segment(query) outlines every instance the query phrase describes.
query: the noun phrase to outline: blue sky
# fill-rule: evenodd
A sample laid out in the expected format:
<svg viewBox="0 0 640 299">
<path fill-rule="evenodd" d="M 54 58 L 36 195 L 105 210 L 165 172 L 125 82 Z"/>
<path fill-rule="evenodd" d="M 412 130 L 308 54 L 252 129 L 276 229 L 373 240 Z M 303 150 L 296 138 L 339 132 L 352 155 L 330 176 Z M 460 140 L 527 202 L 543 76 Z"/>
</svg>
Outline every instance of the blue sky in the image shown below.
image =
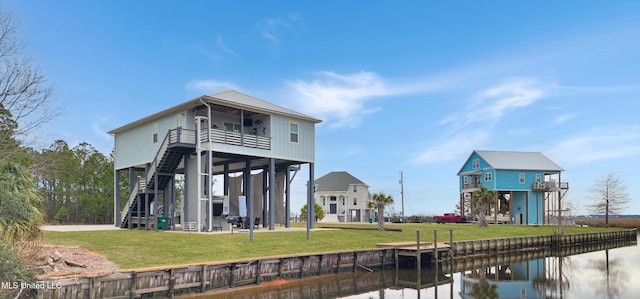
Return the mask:
<svg viewBox="0 0 640 299">
<path fill-rule="evenodd" d="M 473 149 L 540 151 L 565 169 L 562 178 L 571 184 L 567 197 L 576 207 L 575 213 L 584 213 L 591 196 L 589 189 L 594 181 L 612 172 L 626 183 L 632 202 L 626 212 L 640 215 L 639 183 L 640 149 L 640 1 L 455 1 L 313 1 L 30 1 L 4 0 L 1 5 L 21 19 L 19 37 L 25 41 L 26 49 L 56 87 L 56 101 L 65 107 L 65 114 L 44 128 L 47 137 L 41 141 L 45 147 L 56 139 L 64 139 L 73 146 L 85 140 L 104 153 L 110 153 L 114 141 L 106 132 L 134 120 L 204 94 L 230 88 L 324 119 L 317 129 L 316 177 L 335 171 L 347 171 L 369 184 L 372 192 L 385 191 L 396 198 L 396 210 L 400 211 L 400 170 L 405 174 L 405 214 L 436 214 L 453 210 L 458 200 L 457 172 Z M 297 212 L 303 204 L 306 173 L 294 181 L 293 209 Z"/>
</svg>

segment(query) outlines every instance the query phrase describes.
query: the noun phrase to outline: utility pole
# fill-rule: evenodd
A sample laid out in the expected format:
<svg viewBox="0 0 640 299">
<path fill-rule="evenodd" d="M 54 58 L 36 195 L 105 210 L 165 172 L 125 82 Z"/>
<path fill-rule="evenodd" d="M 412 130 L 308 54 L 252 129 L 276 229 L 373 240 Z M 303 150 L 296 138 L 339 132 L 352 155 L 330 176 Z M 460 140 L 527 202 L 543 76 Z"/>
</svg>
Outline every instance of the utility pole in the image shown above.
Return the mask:
<svg viewBox="0 0 640 299">
<path fill-rule="evenodd" d="M 402 210 L 401 214 L 402 218 L 402 223 L 405 223 L 405 218 L 404 201 L 403 183 L 403 172 L 401 171 L 400 173 L 401 177 L 399 182 L 401 186 L 401 194 Z"/>
</svg>

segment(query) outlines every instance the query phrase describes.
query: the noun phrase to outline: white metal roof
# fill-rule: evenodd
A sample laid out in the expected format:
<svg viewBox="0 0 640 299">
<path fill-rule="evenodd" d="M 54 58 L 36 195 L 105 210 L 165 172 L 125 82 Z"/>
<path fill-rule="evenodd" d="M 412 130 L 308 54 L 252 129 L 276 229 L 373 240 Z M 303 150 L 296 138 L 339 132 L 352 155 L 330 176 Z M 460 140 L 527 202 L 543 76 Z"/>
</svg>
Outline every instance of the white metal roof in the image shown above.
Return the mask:
<svg viewBox="0 0 640 299">
<path fill-rule="evenodd" d="M 167 115 L 202 105 L 201 100 L 208 103 L 221 105 L 240 109 L 244 109 L 267 114 L 277 114 L 301 119 L 317 123 L 322 121 L 315 118 L 275 104 L 261 100 L 234 90 L 223 91 L 201 96 L 177 105 L 140 119 L 110 131 L 108 133 L 113 135 L 148 122 L 156 120 Z"/>
<path fill-rule="evenodd" d="M 494 169 L 505 170 L 528 170 L 551 171 L 557 172 L 565 170 L 540 152 L 501 151 L 475 150 L 478 155 Z"/>
</svg>

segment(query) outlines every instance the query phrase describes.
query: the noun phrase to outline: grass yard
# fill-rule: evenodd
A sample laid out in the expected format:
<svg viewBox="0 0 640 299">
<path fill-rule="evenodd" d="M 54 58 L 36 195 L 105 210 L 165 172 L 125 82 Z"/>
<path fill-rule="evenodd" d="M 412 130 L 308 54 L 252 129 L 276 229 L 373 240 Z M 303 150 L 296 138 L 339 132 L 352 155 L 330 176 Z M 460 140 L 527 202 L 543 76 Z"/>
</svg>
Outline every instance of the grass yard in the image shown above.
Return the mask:
<svg viewBox="0 0 640 299">
<path fill-rule="evenodd" d="M 615 227 L 630 228 L 636 228 L 640 227 L 640 218 L 617 218 L 613 216 L 609 218 L 609 226 Z M 605 220 L 601 218 L 582 218 L 580 219 L 575 219 L 576 225 L 583 225 L 603 227 L 608 226 L 604 224 Z"/>
<path fill-rule="evenodd" d="M 312 231 L 310 240 L 306 240 L 306 231 L 294 231 L 258 232 L 254 234 L 254 242 L 249 242 L 249 233 L 221 234 L 203 234 L 132 230 L 77 232 L 44 232 L 43 243 L 53 245 L 79 246 L 103 255 L 123 269 L 128 269 L 172 265 L 193 264 L 197 263 L 305 253 L 374 248 L 377 242 L 416 241 L 416 231 L 420 231 L 422 241 L 433 241 L 434 230 L 438 230 L 438 241 L 445 242 L 449 240 L 449 230 L 453 230 L 454 240 L 470 240 L 532 235 L 548 235 L 557 231 L 557 227 L 546 226 L 492 225 L 486 228 L 480 228 L 471 224 L 428 224 L 389 224 L 385 227 L 402 228 L 402 232 L 359 230 L 324 230 Z M 616 230 L 614 228 L 582 227 L 573 226 L 564 228 L 565 233 L 584 233 Z M 371 223 L 352 226 L 372 227 Z M 297 223 L 292 226 L 305 227 L 303 223 Z"/>
</svg>

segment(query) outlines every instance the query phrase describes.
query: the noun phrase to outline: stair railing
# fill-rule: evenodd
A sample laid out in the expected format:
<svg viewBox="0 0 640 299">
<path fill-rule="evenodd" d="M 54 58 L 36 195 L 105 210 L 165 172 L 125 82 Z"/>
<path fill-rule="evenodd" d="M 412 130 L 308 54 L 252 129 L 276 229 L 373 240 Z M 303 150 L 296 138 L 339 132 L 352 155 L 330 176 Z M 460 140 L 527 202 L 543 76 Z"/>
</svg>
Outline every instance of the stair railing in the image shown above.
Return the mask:
<svg viewBox="0 0 640 299">
<path fill-rule="evenodd" d="M 170 144 L 175 143 L 195 143 L 195 133 L 191 130 L 186 130 L 179 128 L 168 131 L 150 166 L 145 178 L 138 178 L 131 193 L 123 211 L 121 218 L 121 225 L 123 225 L 127 217 L 129 211 L 139 191 L 146 191 L 148 183 L 151 182 L 155 175 L 156 170 Z M 185 138 L 182 138 L 183 133 Z"/>
<path fill-rule="evenodd" d="M 128 200 L 124 207 L 123 212 L 121 216 L 121 223 L 120 221 L 121 228 L 124 224 L 126 219 L 127 219 L 130 209 L 134 202 L 136 197 L 139 190 L 140 181 L 141 177 L 138 177 L 138 179 L 134 185 Z M 131 221 L 131 219 L 128 220 Z"/>
</svg>

